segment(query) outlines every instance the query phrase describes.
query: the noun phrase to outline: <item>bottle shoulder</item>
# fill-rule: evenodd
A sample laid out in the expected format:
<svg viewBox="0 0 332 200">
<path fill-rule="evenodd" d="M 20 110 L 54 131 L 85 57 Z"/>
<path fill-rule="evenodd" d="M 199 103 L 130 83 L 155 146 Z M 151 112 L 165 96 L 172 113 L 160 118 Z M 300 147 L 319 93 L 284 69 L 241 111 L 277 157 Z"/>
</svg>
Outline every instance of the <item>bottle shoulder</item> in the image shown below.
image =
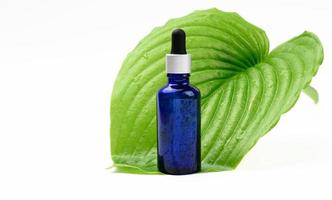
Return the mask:
<svg viewBox="0 0 332 200">
<path fill-rule="evenodd" d="M 166 84 L 165 86 L 160 89 L 159 88 L 158 95 L 160 96 L 179 95 L 181 96 L 181 98 L 187 97 L 191 98 L 190 97 L 194 98 L 200 96 L 200 92 L 198 88 L 194 86 L 189 84 L 187 85 L 178 85 Z"/>
</svg>

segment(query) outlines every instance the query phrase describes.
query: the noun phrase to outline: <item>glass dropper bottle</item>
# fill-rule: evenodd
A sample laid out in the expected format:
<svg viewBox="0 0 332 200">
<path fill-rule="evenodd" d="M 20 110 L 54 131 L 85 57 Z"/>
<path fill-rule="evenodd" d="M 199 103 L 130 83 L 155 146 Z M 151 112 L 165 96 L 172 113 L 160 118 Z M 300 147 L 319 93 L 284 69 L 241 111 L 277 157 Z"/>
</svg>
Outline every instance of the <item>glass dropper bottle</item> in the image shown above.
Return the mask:
<svg viewBox="0 0 332 200">
<path fill-rule="evenodd" d="M 194 173 L 200 171 L 200 93 L 198 89 L 190 85 L 189 79 L 191 67 L 191 55 L 186 53 L 186 33 L 181 29 L 177 29 L 172 32 L 172 44 L 171 53 L 166 55 L 166 71 L 168 79 L 168 83 L 157 92 L 157 133 L 158 155 L 158 170 L 163 173 L 177 175 Z"/>
</svg>

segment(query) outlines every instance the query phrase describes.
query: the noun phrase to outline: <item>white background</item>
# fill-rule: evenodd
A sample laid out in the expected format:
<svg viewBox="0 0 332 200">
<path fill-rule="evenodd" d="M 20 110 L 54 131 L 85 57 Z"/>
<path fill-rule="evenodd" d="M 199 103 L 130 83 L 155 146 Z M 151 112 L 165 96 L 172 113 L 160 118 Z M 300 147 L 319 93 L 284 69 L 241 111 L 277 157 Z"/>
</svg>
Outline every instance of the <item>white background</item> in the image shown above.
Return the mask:
<svg viewBox="0 0 332 200">
<path fill-rule="evenodd" d="M 332 133 L 331 129 L 332 75 L 331 69 L 332 27 L 332 7 L 329 1 L 318 0 L 312 1 L 298 0 L 254 1 L 197 1 L 163 1 L 61 0 L 54 1 L 40 0 L 0 0 L 0 200 L 19 199 L 81 199 L 218 199 L 332 199 Z M 183 16 L 197 9 L 216 7 L 223 10 L 238 12 L 247 20 L 264 29 L 270 40 L 271 48 L 307 30 L 313 31 L 320 37 L 325 49 L 325 60 L 312 84 L 320 92 L 320 103 L 316 105 L 304 94 L 293 109 L 283 116 L 277 127 L 259 141 L 246 157 L 235 171 L 181 176 L 138 175 L 113 173 L 106 169 L 111 163 L 109 151 L 109 110 L 111 90 L 117 73 L 125 56 L 153 27 L 162 25 L 170 18 Z"/>
</svg>

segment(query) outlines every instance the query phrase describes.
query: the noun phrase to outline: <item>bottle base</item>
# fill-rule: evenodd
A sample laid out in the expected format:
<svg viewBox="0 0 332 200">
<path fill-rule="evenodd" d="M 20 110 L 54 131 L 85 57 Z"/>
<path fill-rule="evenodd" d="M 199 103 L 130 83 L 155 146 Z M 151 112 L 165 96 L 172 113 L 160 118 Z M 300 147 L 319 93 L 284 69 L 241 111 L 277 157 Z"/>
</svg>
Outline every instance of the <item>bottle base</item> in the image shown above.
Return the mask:
<svg viewBox="0 0 332 200">
<path fill-rule="evenodd" d="M 184 171 L 186 170 L 180 171 L 181 170 L 177 171 L 167 171 L 163 169 L 158 168 L 159 172 L 164 173 L 162 174 L 173 175 L 188 175 L 198 173 L 200 172 L 200 169 L 198 169 L 194 171 Z"/>
</svg>

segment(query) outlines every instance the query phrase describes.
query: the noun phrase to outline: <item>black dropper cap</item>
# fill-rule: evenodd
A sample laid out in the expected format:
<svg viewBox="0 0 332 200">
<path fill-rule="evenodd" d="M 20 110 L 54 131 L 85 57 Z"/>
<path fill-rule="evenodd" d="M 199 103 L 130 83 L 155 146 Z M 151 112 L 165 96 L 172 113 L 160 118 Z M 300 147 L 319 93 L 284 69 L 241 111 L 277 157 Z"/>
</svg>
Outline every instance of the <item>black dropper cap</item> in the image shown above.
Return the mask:
<svg viewBox="0 0 332 200">
<path fill-rule="evenodd" d="M 171 54 L 187 54 L 186 49 L 186 36 L 185 32 L 181 29 L 175 29 L 172 33 L 172 41 Z"/>
</svg>

